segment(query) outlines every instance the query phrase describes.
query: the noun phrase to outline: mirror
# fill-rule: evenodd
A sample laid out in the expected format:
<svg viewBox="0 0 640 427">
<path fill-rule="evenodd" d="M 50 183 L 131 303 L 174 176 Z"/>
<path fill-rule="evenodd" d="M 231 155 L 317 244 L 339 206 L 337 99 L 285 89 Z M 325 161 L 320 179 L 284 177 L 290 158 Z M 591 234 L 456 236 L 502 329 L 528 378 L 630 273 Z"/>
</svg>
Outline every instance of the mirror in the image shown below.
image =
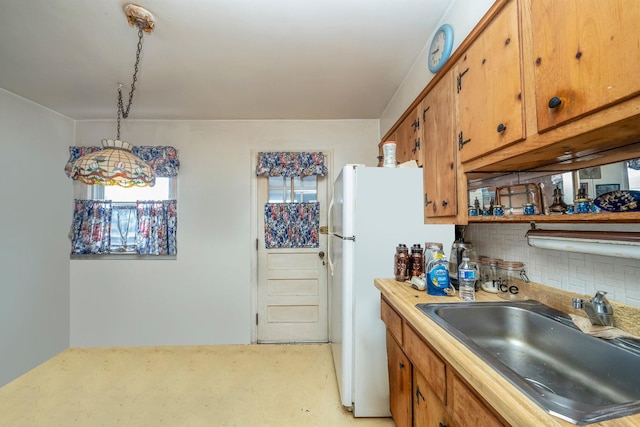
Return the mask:
<svg viewBox="0 0 640 427">
<path fill-rule="evenodd" d="M 517 215 L 523 213 L 525 204 L 530 203 L 535 205 L 535 214 L 555 215 L 565 212 L 580 199 L 597 200 L 595 204 L 601 204 L 608 199 L 607 212 L 629 211 L 629 202 L 625 205 L 618 200 L 621 196 L 634 198 L 638 204 L 637 210 L 640 211 L 640 159 L 636 159 L 580 169 L 574 171 L 553 173 L 545 172 L 523 172 L 482 178 L 468 181 L 469 206 L 473 207 L 476 200 L 479 207 L 478 215 L 492 215 L 492 207 L 499 204 L 503 205 L 505 215 Z"/>
</svg>

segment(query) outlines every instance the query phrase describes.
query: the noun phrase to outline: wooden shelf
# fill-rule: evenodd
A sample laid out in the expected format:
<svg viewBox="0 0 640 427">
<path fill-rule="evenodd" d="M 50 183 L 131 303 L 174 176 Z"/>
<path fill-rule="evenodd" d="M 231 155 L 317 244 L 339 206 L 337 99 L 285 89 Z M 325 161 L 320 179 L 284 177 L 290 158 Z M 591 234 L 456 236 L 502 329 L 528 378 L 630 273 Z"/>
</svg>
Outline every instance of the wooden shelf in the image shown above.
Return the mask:
<svg viewBox="0 0 640 427">
<path fill-rule="evenodd" d="M 515 215 L 493 216 L 472 216 L 468 217 L 468 223 L 514 223 L 533 222 L 540 223 L 544 222 L 551 223 L 561 223 L 584 222 L 594 223 L 595 222 L 640 222 L 640 213 L 636 212 L 630 212 L 628 213 L 608 213 L 586 214 L 539 215 Z"/>
</svg>

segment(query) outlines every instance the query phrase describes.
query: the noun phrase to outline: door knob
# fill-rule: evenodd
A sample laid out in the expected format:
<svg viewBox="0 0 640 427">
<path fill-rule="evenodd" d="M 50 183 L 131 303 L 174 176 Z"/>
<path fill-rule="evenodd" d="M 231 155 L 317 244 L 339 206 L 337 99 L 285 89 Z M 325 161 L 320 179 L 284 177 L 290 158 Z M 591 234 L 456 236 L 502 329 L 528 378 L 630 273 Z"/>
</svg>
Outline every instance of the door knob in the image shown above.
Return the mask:
<svg viewBox="0 0 640 427">
<path fill-rule="evenodd" d="M 325 255 L 324 251 L 320 251 L 318 254 L 320 259 L 322 260 L 322 264 L 325 265 L 324 257 Z"/>
</svg>

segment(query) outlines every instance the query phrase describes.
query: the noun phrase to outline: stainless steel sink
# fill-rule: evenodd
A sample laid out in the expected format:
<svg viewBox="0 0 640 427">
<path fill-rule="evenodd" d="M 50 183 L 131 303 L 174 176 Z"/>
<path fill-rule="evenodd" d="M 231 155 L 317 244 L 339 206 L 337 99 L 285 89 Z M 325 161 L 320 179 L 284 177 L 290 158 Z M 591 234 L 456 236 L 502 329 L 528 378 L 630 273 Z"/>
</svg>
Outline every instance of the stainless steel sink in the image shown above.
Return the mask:
<svg viewBox="0 0 640 427">
<path fill-rule="evenodd" d="M 541 303 L 534 301 L 505 302 L 420 304 L 416 307 L 454 336 L 550 414 L 579 425 L 583 425 L 633 414 L 640 412 L 640 348 L 631 342 L 618 339 L 611 341 L 588 336 L 575 327 L 568 316 Z"/>
</svg>

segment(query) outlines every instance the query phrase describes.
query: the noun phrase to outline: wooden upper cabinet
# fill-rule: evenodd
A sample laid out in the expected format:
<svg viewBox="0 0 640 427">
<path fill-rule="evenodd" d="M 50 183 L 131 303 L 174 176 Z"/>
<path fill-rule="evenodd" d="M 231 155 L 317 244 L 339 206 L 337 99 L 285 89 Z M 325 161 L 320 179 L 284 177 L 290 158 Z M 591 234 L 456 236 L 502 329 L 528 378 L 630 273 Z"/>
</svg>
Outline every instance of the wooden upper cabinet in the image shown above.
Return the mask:
<svg viewBox="0 0 640 427">
<path fill-rule="evenodd" d="M 448 72 L 425 97 L 418 108 L 422 121 L 422 144 L 424 152 L 424 162 L 423 169 L 425 196 L 425 223 L 429 218 L 457 216 L 457 176 L 456 149 L 454 134 L 454 110 L 453 81 L 452 72 Z"/>
<path fill-rule="evenodd" d="M 456 65 L 456 85 L 458 96 L 459 127 L 456 137 L 459 141 L 459 155 L 462 163 L 525 139 L 523 91 L 518 11 L 518 3 L 514 0 L 509 2 L 464 53 Z M 550 31 L 554 37 L 558 38 L 557 33 Z"/>
<path fill-rule="evenodd" d="M 637 27 L 640 20 L 640 5 L 637 0 L 536 0 L 531 2 L 532 31 L 536 92 L 536 101 L 538 132 L 542 132 L 636 95 L 640 92 L 638 52 L 640 45 L 640 32 Z"/>
<path fill-rule="evenodd" d="M 397 129 L 395 134 L 397 146 L 396 156 L 398 163 L 403 163 L 410 160 L 416 160 L 418 166 L 422 166 L 422 153 L 420 137 L 420 118 L 418 114 L 418 108 L 414 108 L 411 112 L 402 122 Z"/>
</svg>

